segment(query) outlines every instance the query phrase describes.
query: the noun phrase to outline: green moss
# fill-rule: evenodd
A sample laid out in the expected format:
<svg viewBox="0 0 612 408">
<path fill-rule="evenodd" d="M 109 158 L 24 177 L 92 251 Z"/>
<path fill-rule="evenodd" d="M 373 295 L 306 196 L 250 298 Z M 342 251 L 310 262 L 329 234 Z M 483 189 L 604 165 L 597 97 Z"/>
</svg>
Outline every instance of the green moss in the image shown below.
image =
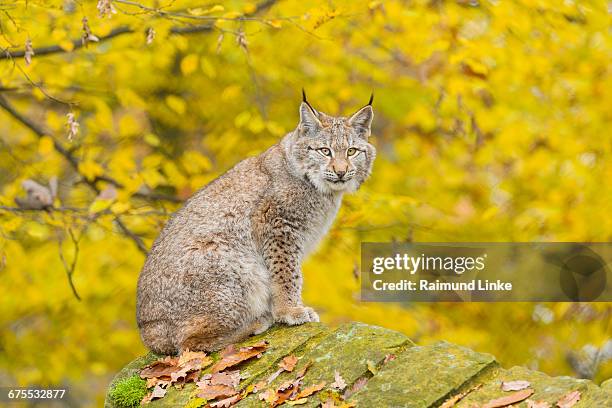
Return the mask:
<svg viewBox="0 0 612 408">
<path fill-rule="evenodd" d="M 112 401 L 117 407 L 126 408 L 139 407 L 141 401 L 147 392 L 146 386 L 146 382 L 137 375 L 134 375 L 119 381 L 111 391 L 109 396 Z"/>
</svg>

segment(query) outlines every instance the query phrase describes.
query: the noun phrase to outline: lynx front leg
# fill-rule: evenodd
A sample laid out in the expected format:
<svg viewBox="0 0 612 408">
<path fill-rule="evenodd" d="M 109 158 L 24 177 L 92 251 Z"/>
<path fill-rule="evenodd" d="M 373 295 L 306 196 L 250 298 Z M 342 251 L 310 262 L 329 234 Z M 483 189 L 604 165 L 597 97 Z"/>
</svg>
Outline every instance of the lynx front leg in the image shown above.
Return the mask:
<svg viewBox="0 0 612 408">
<path fill-rule="evenodd" d="M 301 299 L 302 283 L 302 276 L 300 264 L 302 251 L 299 239 L 288 226 L 277 223 L 264 245 L 264 257 L 271 275 L 272 291 L 272 314 L 274 321 L 292 325 L 297 325 L 308 322 L 319 322 L 319 316 L 312 308 L 304 306 Z"/>
</svg>

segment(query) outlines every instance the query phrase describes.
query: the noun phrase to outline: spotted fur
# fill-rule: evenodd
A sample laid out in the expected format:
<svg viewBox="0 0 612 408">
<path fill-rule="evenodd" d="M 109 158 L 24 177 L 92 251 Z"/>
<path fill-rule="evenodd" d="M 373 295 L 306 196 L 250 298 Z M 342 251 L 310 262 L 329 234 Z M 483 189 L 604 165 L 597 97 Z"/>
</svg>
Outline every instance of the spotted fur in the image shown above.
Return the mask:
<svg viewBox="0 0 612 408">
<path fill-rule="evenodd" d="M 276 322 L 294 325 L 320 319 L 316 312 L 303 304 L 301 298 L 302 282 L 301 263 L 329 229 L 338 210 L 344 193 L 357 190 L 370 174 L 376 150 L 368 141 L 373 114 L 370 103 L 349 118 L 329 116 L 314 109 L 305 100 L 300 107 L 300 121 L 296 129 L 285 136 L 281 141 L 258 156 L 246 159 L 195 194 L 171 218 L 153 245 L 139 278 L 137 298 L 137 321 L 144 344 L 156 353 L 171 354 L 186 349 L 212 351 L 264 330 Z"/>
</svg>

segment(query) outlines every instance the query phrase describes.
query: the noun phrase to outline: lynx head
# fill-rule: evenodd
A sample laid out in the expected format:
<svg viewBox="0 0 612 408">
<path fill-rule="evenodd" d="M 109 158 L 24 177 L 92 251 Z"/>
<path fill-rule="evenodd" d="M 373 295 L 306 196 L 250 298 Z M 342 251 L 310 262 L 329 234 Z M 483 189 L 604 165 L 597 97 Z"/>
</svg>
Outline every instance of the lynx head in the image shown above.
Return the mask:
<svg viewBox="0 0 612 408">
<path fill-rule="evenodd" d="M 375 148 L 368 141 L 371 131 L 371 124 L 373 117 L 372 103 L 373 97 L 371 97 L 369 103 L 349 117 L 333 117 L 316 110 L 308 102 L 304 93 L 303 100 L 300 106 L 300 121 L 293 135 L 290 151 L 291 160 L 298 173 L 309 181 L 320 191 L 325 193 L 336 192 L 354 192 L 369 177 L 376 154 Z"/>
</svg>

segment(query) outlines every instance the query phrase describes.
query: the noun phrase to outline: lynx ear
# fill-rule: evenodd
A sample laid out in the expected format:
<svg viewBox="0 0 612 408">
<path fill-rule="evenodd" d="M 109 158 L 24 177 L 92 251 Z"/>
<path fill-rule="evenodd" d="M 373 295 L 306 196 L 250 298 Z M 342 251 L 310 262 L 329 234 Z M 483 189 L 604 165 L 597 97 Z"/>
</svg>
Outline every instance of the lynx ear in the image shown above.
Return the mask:
<svg viewBox="0 0 612 408">
<path fill-rule="evenodd" d="M 322 125 L 318 117 L 318 113 L 309 103 L 306 98 L 304 90 L 302 90 L 303 100 L 300 106 L 300 118 L 299 129 L 304 133 L 308 133 L 317 129 Z"/>
<path fill-rule="evenodd" d="M 373 97 L 371 97 L 369 103 L 354 114 L 348 119 L 348 124 L 357 130 L 363 137 L 368 138 L 371 132 L 371 125 L 373 118 L 373 110 L 371 105 Z"/>
</svg>

